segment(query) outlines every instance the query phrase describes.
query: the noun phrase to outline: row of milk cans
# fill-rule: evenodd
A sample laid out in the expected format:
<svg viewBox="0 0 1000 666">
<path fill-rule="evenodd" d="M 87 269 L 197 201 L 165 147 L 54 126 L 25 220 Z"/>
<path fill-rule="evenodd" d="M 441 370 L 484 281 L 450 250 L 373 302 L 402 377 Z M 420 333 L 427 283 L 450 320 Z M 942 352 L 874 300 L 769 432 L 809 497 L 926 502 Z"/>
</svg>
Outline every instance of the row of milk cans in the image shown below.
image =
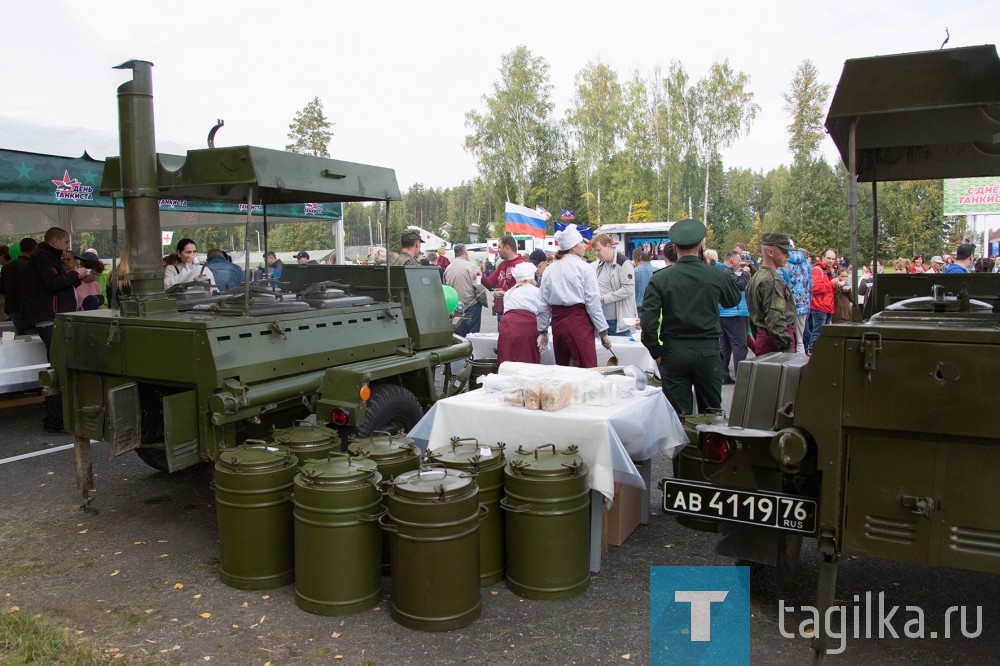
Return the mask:
<svg viewBox="0 0 1000 666">
<path fill-rule="evenodd" d="M 589 470 L 573 446 L 560 450 L 553 444 L 519 449 L 505 456 L 505 445 L 455 437 L 450 444 L 422 455 L 418 446 L 407 436 L 382 433 L 351 441 L 344 453 L 337 432 L 323 425 L 301 423 L 294 427 L 274 431 L 270 442 L 253 442 L 220 453 L 214 471 L 222 582 L 237 589 L 270 589 L 294 582 L 297 606 L 319 615 L 348 615 L 374 607 L 382 598 L 382 575 L 391 575 L 391 615 L 399 624 L 416 630 L 441 631 L 467 626 L 480 616 L 482 589 L 503 580 L 513 593 L 532 599 L 567 599 L 583 593 L 589 585 Z"/>
</svg>

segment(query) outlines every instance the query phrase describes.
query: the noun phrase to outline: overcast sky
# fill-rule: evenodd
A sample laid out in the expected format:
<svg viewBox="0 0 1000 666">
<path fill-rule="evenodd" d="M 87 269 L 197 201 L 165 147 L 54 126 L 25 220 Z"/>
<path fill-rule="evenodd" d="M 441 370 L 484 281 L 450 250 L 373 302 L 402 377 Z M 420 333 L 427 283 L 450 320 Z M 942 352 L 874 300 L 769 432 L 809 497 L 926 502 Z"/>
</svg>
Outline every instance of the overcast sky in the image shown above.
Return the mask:
<svg viewBox="0 0 1000 666">
<path fill-rule="evenodd" d="M 748 134 L 724 154 L 725 165 L 767 170 L 789 161 L 783 96 L 799 63 L 810 58 L 831 88 L 837 84 L 845 58 L 937 49 L 950 29 L 949 47 L 994 43 L 998 37 L 998 2 L 906 0 L 820 2 L 680 2 L 673 0 L 456 2 L 370 0 L 357 2 L 193 1 L 21 2 L 0 0 L 6 28 L 0 44 L 0 117 L 27 120 L 41 125 L 90 128 L 111 134 L 117 131 L 116 87 L 130 76 L 111 67 L 129 59 L 152 60 L 157 140 L 162 151 L 167 141 L 188 148 L 201 148 L 217 117 L 226 120 L 215 144 L 284 148 L 291 118 L 316 95 L 335 125 L 330 151 L 334 158 L 395 168 L 402 189 L 417 183 L 435 187 L 453 186 L 477 176 L 475 162 L 464 150 L 465 112 L 478 107 L 498 77 L 501 56 L 521 43 L 549 63 L 557 117 L 562 118 L 573 95 L 574 75 L 589 62 L 600 61 L 614 68 L 623 80 L 679 60 L 693 81 L 705 76 L 711 63 L 728 58 L 734 69 L 747 73 L 761 113 Z M 31 145 L 4 145 L 0 147 L 54 152 L 50 145 L 24 132 L 16 138 Z M 831 139 L 823 145 L 829 162 L 836 158 Z M 93 155 L 103 148 L 86 146 Z"/>
</svg>

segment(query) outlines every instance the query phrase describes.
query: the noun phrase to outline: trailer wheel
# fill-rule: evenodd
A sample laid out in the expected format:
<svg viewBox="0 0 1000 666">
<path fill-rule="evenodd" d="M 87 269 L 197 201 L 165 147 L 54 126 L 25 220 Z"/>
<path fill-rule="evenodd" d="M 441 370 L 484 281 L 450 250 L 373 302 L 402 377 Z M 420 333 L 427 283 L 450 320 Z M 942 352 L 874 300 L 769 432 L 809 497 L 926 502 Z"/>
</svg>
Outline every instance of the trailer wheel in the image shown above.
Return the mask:
<svg viewBox="0 0 1000 666">
<path fill-rule="evenodd" d="M 157 470 L 166 473 L 170 472 L 165 448 L 159 447 L 139 447 L 135 449 L 138 456 L 144 463 Z"/>
<path fill-rule="evenodd" d="M 752 593 L 767 597 L 781 594 L 792 579 L 797 569 L 801 548 L 802 536 L 792 534 L 782 534 L 778 540 L 777 556 L 775 565 L 770 565 L 744 560 L 737 560 L 736 565 L 741 566 L 750 566 L 750 588 Z"/>
<path fill-rule="evenodd" d="M 423 409 L 412 392 L 396 384 L 383 384 L 373 388 L 371 397 L 367 404 L 365 420 L 357 429 L 356 437 L 361 438 L 368 437 L 376 431 L 386 431 L 393 434 L 410 431 L 423 416 Z"/>
</svg>

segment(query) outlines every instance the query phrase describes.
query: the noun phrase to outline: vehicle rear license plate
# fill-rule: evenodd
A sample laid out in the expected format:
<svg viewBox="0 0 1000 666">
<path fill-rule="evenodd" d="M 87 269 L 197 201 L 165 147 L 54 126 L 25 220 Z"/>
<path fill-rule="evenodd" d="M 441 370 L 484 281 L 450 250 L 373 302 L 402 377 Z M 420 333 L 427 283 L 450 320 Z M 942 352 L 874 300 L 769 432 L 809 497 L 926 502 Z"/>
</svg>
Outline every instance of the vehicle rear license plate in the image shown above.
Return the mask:
<svg viewBox="0 0 1000 666">
<path fill-rule="evenodd" d="M 816 533 L 816 503 L 813 499 L 766 492 L 756 492 L 718 488 L 711 485 L 673 479 L 663 479 L 663 510 L 668 513 L 690 515 L 708 519 L 735 522 L 807 534 Z"/>
</svg>

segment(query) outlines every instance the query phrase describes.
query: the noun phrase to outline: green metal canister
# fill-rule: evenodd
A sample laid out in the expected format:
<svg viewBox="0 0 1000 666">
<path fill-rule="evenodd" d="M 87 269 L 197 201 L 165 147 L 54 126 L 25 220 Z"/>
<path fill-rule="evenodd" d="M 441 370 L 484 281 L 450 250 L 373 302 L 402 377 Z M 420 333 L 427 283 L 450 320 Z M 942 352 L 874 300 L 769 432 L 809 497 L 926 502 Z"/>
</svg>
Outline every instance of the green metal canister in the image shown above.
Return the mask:
<svg viewBox="0 0 1000 666">
<path fill-rule="evenodd" d="M 331 453 L 326 461 L 314 460 L 302 465 L 294 480 L 294 528 L 296 577 L 295 596 L 297 605 L 308 612 L 321 615 L 346 615 L 362 611 L 376 605 L 381 597 L 381 537 L 377 521 L 382 512 L 381 477 L 374 462 L 369 459 L 349 456 L 344 453 Z"/>
<path fill-rule="evenodd" d="M 471 372 L 469 382 L 469 390 L 474 390 L 480 388 L 479 379 L 489 374 L 493 374 L 498 371 L 497 358 L 483 359 L 473 360 L 469 362 L 471 366 Z"/>
<path fill-rule="evenodd" d="M 334 451 L 341 451 L 341 439 L 336 431 L 322 424 L 300 420 L 292 427 L 276 429 L 271 433 L 271 438 L 274 443 L 285 446 L 298 458 L 300 465 L 310 460 L 318 460 L 325 459 L 328 453 Z"/>
<path fill-rule="evenodd" d="M 702 425 L 724 425 L 728 422 L 724 410 L 711 409 L 704 413 L 682 416 L 681 420 L 689 443 L 682 447 L 674 462 L 675 467 L 674 474 L 675 478 L 702 481 L 710 481 L 711 475 L 720 470 L 722 466 L 710 463 L 703 456 L 699 448 L 697 426 Z M 676 515 L 677 522 L 686 527 L 708 532 L 716 532 L 718 526 L 717 522 L 690 516 Z"/>
<path fill-rule="evenodd" d="M 506 444 L 485 445 L 479 443 L 478 439 L 453 437 L 448 445 L 427 453 L 426 457 L 429 463 L 440 463 L 449 468 L 474 474 L 478 485 L 480 502 L 489 511 L 479 527 L 480 545 L 480 587 L 487 587 L 503 579 L 505 570 L 504 563 L 505 548 L 504 541 L 504 517 L 500 507 L 503 491 L 505 457 L 503 452 Z"/>
<path fill-rule="evenodd" d="M 573 445 L 559 452 L 553 443 L 529 450 L 520 447 L 508 460 L 505 470 L 505 496 L 500 505 L 506 512 L 506 582 L 509 589 L 517 595 L 531 599 L 568 599 L 582 594 L 589 587 L 590 517 L 589 512 L 590 492 L 587 466 Z"/>
<path fill-rule="evenodd" d="M 389 512 L 380 518 L 380 526 L 390 535 L 392 567 L 392 597 L 390 610 L 394 620 L 408 628 L 425 631 L 445 631 L 467 626 L 479 617 L 481 610 L 479 536 L 479 526 L 484 510 L 480 508 L 478 487 L 472 474 L 433 465 L 402 474 L 391 482 L 385 498 Z"/>
<path fill-rule="evenodd" d="M 277 447 L 245 445 L 219 453 L 214 470 L 213 487 L 215 491 L 219 534 L 221 579 L 225 584 L 238 589 L 251 590 L 268 589 L 282 586 L 294 580 L 293 526 L 291 492 L 298 462 L 294 455 Z"/>
<path fill-rule="evenodd" d="M 401 474 L 418 469 L 420 462 L 420 450 L 415 441 L 404 434 L 394 434 L 384 431 L 375 431 L 370 437 L 352 440 L 348 447 L 348 451 L 351 455 L 369 458 L 375 462 L 384 481 L 390 481 Z M 391 573 L 390 557 L 391 542 L 387 533 L 383 533 L 382 552 L 384 576 Z"/>
<path fill-rule="evenodd" d="M 384 480 L 388 481 L 401 474 L 418 468 L 420 460 L 420 450 L 415 441 L 404 434 L 393 434 L 383 431 L 376 431 L 369 437 L 353 440 L 348 446 L 348 451 L 351 455 L 369 458 L 377 464 L 379 472 Z"/>
</svg>

